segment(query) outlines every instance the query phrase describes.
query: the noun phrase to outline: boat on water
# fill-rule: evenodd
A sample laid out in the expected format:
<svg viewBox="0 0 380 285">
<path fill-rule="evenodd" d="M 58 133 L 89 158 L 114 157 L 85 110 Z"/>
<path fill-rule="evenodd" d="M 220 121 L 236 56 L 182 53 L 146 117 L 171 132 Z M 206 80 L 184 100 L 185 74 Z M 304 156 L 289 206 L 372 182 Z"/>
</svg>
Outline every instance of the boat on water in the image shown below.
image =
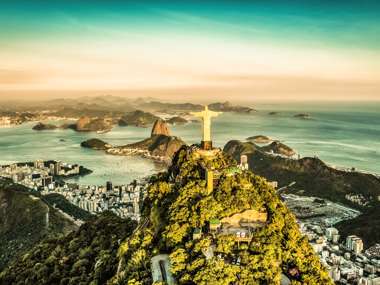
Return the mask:
<svg viewBox="0 0 380 285">
<path fill-rule="evenodd" d="M 111 130 L 109 129 L 105 130 L 101 130 L 96 132 L 98 134 L 102 134 L 107 133 Z"/>
</svg>

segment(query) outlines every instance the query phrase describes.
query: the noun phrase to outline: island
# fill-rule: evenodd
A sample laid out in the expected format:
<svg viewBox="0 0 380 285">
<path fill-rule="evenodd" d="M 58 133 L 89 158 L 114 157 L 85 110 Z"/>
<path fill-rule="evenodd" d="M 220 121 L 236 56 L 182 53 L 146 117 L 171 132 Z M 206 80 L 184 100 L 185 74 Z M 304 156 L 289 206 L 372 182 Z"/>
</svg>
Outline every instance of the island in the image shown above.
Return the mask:
<svg viewBox="0 0 380 285">
<path fill-rule="evenodd" d="M 256 110 L 252 108 L 244 106 L 241 106 L 233 105 L 231 102 L 227 101 L 223 103 L 216 102 L 218 103 L 213 103 L 208 105 L 209 109 L 213 111 L 224 112 L 228 112 L 245 113 L 249 113 L 256 112 Z"/>
<path fill-rule="evenodd" d="M 175 116 L 165 121 L 169 124 L 175 125 L 179 125 L 186 124 L 188 121 L 184 118 L 179 116 Z"/>
<path fill-rule="evenodd" d="M 31 129 L 38 131 L 50 130 L 54 130 L 58 128 L 56 125 L 43 123 L 41 122 L 40 122 Z"/>
<path fill-rule="evenodd" d="M 113 128 L 113 123 L 112 119 L 104 118 L 100 118 L 96 117 L 94 118 L 87 116 L 81 116 L 76 122 L 72 123 L 65 123 L 59 126 L 53 124 L 49 124 L 40 122 L 31 129 L 39 131 L 49 130 L 62 129 L 64 130 L 69 129 L 79 132 L 93 132 L 104 133 L 109 131 Z"/>
<path fill-rule="evenodd" d="M 105 150 L 113 146 L 99 139 L 95 138 L 84 141 L 84 142 L 81 143 L 81 146 L 85 148 L 90 148 L 96 150 Z"/>
<path fill-rule="evenodd" d="M 300 113 L 293 116 L 296 118 L 302 119 L 306 120 L 311 119 L 311 115 L 307 113 Z"/>
</svg>

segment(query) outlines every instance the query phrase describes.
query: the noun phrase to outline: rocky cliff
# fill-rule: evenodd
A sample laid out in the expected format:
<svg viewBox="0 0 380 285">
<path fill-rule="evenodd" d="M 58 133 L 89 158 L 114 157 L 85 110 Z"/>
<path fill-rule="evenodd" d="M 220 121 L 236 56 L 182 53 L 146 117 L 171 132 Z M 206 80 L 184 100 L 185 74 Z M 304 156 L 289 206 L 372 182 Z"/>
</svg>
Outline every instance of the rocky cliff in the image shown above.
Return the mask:
<svg viewBox="0 0 380 285">
<path fill-rule="evenodd" d="M 141 141 L 120 147 L 121 148 L 132 149 L 136 149 L 148 151 L 152 156 L 158 156 L 167 159 L 171 159 L 175 152 L 176 152 L 185 144 L 180 138 L 173 136 L 160 135 L 156 135 Z"/>
<path fill-rule="evenodd" d="M 159 119 L 155 121 L 153 126 L 152 129 L 151 133 L 151 137 L 158 135 L 170 136 L 170 132 L 168 127 L 165 121 L 161 119 Z"/>
</svg>

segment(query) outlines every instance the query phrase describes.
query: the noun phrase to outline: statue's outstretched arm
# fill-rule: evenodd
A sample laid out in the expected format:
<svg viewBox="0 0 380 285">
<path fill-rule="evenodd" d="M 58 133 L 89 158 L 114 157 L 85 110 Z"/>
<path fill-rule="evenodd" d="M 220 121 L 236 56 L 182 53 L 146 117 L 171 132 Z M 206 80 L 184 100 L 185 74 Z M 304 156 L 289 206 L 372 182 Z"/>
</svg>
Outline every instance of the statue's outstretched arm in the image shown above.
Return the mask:
<svg viewBox="0 0 380 285">
<path fill-rule="evenodd" d="M 223 113 L 224 112 L 221 112 L 209 111 L 211 116 L 214 117 L 215 117 Z"/>
<path fill-rule="evenodd" d="M 204 113 L 202 112 L 190 112 L 191 115 L 197 117 L 203 117 L 204 115 Z"/>
</svg>

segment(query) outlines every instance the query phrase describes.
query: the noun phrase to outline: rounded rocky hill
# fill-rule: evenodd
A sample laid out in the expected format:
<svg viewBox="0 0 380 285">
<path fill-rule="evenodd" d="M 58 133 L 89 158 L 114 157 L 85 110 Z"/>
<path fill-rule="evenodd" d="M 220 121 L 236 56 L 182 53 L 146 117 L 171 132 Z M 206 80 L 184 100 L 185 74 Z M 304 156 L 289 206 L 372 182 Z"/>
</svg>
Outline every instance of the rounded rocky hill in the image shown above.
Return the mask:
<svg viewBox="0 0 380 285">
<path fill-rule="evenodd" d="M 112 127 L 112 123 L 107 121 L 105 118 L 92 118 L 85 116 L 83 116 L 77 121 L 75 126 L 74 129 L 79 132 L 83 132 L 102 131 L 108 131 L 113 128 Z"/>
<path fill-rule="evenodd" d="M 261 148 L 263 151 L 281 155 L 289 157 L 294 156 L 296 153 L 293 149 L 286 145 L 278 141 L 275 141 L 270 144 Z"/>
<path fill-rule="evenodd" d="M 137 111 L 129 112 L 127 113 L 120 118 L 119 123 L 118 121 L 119 126 L 127 126 L 146 127 L 153 123 L 158 119 L 160 119 L 158 117 L 148 112 L 146 112 L 139 110 L 135 110 Z"/>
<path fill-rule="evenodd" d="M 176 117 L 173 117 L 167 120 L 166 122 L 170 124 L 177 125 L 181 125 L 187 123 L 187 120 L 185 118 L 178 116 L 174 116 Z"/>
<path fill-rule="evenodd" d="M 99 139 L 95 138 L 91 139 L 90 139 L 83 142 L 81 144 L 82 147 L 89 148 L 97 150 L 105 150 L 111 147 L 109 144 Z"/>
<path fill-rule="evenodd" d="M 47 124 L 40 122 L 39 123 L 35 125 L 32 129 L 38 131 L 49 130 L 53 130 L 57 129 L 57 126 L 56 126 L 52 124 Z"/>
</svg>

